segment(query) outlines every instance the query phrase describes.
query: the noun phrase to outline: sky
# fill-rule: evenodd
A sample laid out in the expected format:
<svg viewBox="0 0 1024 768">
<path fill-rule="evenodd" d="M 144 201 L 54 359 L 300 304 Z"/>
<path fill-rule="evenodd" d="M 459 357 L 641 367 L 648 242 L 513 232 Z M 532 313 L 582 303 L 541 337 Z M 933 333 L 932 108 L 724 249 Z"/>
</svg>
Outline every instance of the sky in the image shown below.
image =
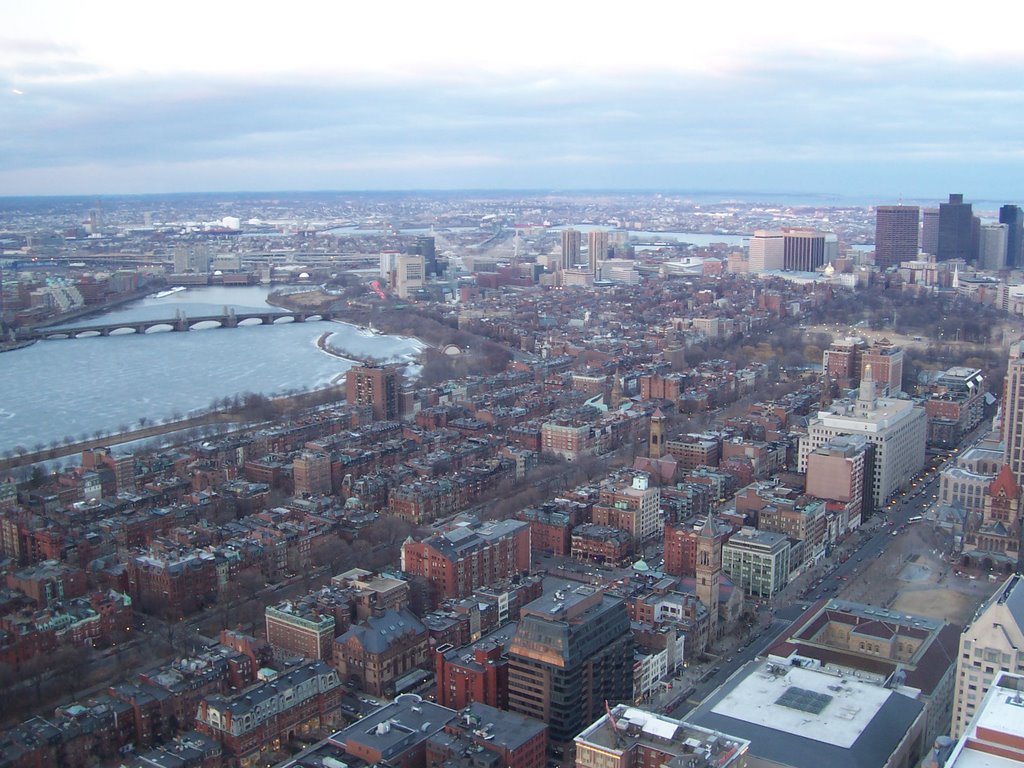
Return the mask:
<svg viewBox="0 0 1024 768">
<path fill-rule="evenodd" d="M 480 189 L 598 189 L 739 190 L 873 196 L 881 203 L 964 193 L 967 199 L 1024 201 L 1024 4 L 984 0 L 951 8 L 932 3 L 716 2 L 535 2 L 502 3 L 291 0 L 279 3 L 180 0 L 173 3 L 36 0 L 7 4 L 0 30 L 0 195 L 97 194 L 268 190 Z"/>
</svg>

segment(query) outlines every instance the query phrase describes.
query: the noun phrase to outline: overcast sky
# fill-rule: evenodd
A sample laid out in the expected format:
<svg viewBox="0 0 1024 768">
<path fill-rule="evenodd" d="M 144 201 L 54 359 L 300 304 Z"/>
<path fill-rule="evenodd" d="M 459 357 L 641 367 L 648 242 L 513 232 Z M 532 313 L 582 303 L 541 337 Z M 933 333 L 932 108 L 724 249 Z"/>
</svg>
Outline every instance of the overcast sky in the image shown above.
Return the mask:
<svg viewBox="0 0 1024 768">
<path fill-rule="evenodd" d="M 178 0 L 172 3 L 34 0 L 7 4 L 0 29 L 0 195 L 259 190 L 499 188 L 730 190 L 839 193 L 887 201 L 962 192 L 969 198 L 1024 202 L 1024 9 L 1019 2 L 976 2 L 948 8 L 938 3 L 874 2 L 661 2 L 396 2 L 361 0 L 268 3 Z"/>
</svg>

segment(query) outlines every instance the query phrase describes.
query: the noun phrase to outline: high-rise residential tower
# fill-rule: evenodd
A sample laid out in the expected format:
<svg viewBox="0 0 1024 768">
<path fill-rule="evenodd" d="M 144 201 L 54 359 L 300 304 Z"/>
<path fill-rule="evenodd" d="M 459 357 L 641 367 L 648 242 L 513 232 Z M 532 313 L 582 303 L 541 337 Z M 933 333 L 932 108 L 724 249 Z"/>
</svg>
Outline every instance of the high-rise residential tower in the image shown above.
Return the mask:
<svg viewBox="0 0 1024 768">
<path fill-rule="evenodd" d="M 860 369 L 861 375 L 870 366 L 879 393 L 887 397 L 895 397 L 902 389 L 904 353 L 901 347 L 895 345 L 886 339 L 882 339 L 875 342 L 861 354 Z"/>
<path fill-rule="evenodd" d="M 974 218 L 971 204 L 963 202 L 963 194 L 950 194 L 948 202 L 940 204 L 937 256 L 940 261 L 955 259 L 962 259 L 973 262 L 975 256 L 974 237 Z"/>
<path fill-rule="evenodd" d="M 398 393 L 399 381 L 397 368 L 391 366 L 387 367 L 367 364 L 354 366 L 346 373 L 346 398 L 349 405 L 371 405 L 374 419 L 379 420 L 394 419 L 398 417 Z"/>
<path fill-rule="evenodd" d="M 562 231 L 561 236 L 561 258 L 559 263 L 561 271 L 571 269 L 578 263 L 580 255 L 582 239 L 581 233 L 577 230 L 569 228 Z"/>
<path fill-rule="evenodd" d="M 915 260 L 918 252 L 920 209 L 916 206 L 893 205 L 876 207 L 875 254 L 875 265 L 881 268 L 897 266 L 904 261 Z"/>
<path fill-rule="evenodd" d="M 608 259 L 609 235 L 608 231 L 599 231 L 595 230 L 588 233 L 588 256 L 589 270 L 592 274 L 597 275 L 599 263 Z"/>
</svg>

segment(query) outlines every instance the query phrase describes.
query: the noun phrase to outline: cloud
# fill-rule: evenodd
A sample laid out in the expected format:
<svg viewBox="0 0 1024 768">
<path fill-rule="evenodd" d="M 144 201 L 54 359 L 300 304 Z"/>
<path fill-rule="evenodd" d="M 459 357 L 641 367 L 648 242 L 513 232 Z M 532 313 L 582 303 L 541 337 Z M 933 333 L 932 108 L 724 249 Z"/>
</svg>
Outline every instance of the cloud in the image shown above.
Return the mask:
<svg viewBox="0 0 1024 768">
<path fill-rule="evenodd" d="M 1010 174 L 1019 174 L 1024 138 L 1015 121 L 1024 93 L 1020 85 L 1024 64 L 909 60 L 897 66 L 869 64 L 864 57 L 804 54 L 710 75 L 681 71 L 657 74 L 621 72 L 606 77 L 583 73 L 392 79 L 276 74 L 266 77 L 112 76 L 38 83 L 20 97 L 0 95 L 0 122 L 9 127 L 0 136 L 0 193 L 79 190 L 92 183 L 92 191 L 147 191 L 199 190 L 496 186 L 674 186 L 695 178 L 743 189 L 742 179 L 806 181 L 805 190 L 826 179 L 832 191 L 844 187 L 844 175 L 881 186 L 925 185 L 941 175 L 926 168 L 947 164 L 965 176 L 965 162 L 976 161 L 1009 185 Z"/>
</svg>

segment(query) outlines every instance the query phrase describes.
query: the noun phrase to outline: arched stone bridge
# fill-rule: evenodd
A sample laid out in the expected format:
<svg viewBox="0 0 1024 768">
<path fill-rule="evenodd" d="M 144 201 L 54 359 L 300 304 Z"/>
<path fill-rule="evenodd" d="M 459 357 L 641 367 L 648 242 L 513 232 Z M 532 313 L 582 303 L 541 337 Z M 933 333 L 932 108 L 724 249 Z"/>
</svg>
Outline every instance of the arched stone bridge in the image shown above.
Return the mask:
<svg viewBox="0 0 1024 768">
<path fill-rule="evenodd" d="M 145 334 L 160 328 L 178 332 L 187 332 L 202 324 L 216 323 L 210 327 L 231 328 L 253 325 L 271 325 L 286 322 L 311 322 L 333 319 L 333 313 L 326 311 L 322 312 L 306 311 L 238 311 L 228 309 L 219 315 L 188 316 L 179 311 L 175 317 L 166 319 L 113 322 L 67 327 L 56 326 L 35 328 L 31 338 L 42 339 L 63 339 L 108 336 L 115 332 Z"/>
</svg>

